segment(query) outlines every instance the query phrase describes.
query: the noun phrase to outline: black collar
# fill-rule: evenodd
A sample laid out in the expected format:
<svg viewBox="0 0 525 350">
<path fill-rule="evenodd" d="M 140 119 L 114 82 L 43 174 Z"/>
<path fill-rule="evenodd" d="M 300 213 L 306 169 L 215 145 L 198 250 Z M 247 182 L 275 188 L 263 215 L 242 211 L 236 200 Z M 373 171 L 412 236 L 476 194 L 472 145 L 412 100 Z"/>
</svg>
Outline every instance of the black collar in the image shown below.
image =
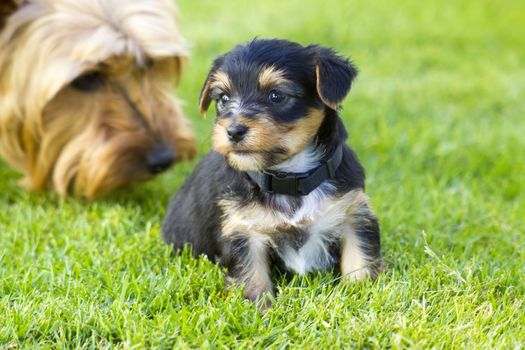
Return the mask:
<svg viewBox="0 0 525 350">
<path fill-rule="evenodd" d="M 297 173 L 279 172 L 267 170 L 257 171 L 251 171 L 247 172 L 248 176 L 257 184 L 262 191 L 274 194 L 295 195 L 307 195 L 318 187 L 325 181 L 334 178 L 336 171 L 342 162 L 343 150 L 342 145 L 338 145 L 329 157 L 321 161 L 321 165 L 307 172 L 301 173 Z"/>
</svg>

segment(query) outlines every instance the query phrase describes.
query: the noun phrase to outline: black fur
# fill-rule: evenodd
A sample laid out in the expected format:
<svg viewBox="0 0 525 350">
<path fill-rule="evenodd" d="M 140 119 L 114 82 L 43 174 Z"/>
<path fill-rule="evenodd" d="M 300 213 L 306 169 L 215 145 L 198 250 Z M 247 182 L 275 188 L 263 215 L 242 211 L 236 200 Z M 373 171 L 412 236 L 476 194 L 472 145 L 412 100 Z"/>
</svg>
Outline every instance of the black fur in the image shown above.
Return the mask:
<svg viewBox="0 0 525 350">
<path fill-rule="evenodd" d="M 364 189 L 365 176 L 364 171 L 352 149 L 345 144 L 348 135 L 336 110 L 348 92 L 357 71 L 349 61 L 338 56 L 333 51 L 317 46 L 303 46 L 283 40 L 255 40 L 245 45 L 236 47 L 231 51 L 215 60 L 207 79 L 219 68 L 229 74 L 237 90 L 242 92 L 246 110 L 261 108 L 261 103 L 249 103 L 259 98 L 259 91 L 255 85 L 261 68 L 271 64 L 285 71 L 288 79 L 295 83 L 290 89 L 298 94 L 292 106 L 276 108 L 271 111 L 273 116 L 284 123 L 291 122 L 305 115 L 309 107 L 324 108 L 324 119 L 315 136 L 316 146 L 324 148 L 329 155 L 338 145 L 343 145 L 343 160 L 331 182 L 335 187 L 328 195 L 337 197 L 356 189 Z M 275 195 L 262 192 L 246 174 L 231 167 L 222 154 L 211 151 L 200 163 L 172 199 L 162 229 L 164 241 L 178 250 L 187 244 L 192 246 L 194 255 L 206 254 L 228 268 L 230 276 L 237 278 L 243 274 L 242 268 L 250 256 L 247 239 L 248 233 L 243 232 L 226 238 L 221 237 L 221 222 L 223 213 L 217 203 L 224 199 L 232 199 L 241 207 L 254 203 L 259 203 L 268 209 L 291 215 L 305 200 L 300 196 L 287 196 L 285 203 Z M 355 230 L 363 249 L 378 270 L 381 265 L 378 222 L 372 212 L 368 210 L 355 219 Z M 282 241 L 297 249 L 304 245 L 309 234 L 292 226 L 272 235 L 278 251 Z M 200 101 L 201 109 L 206 110 L 211 102 L 218 99 L 208 87 L 206 82 L 201 92 Z M 334 265 L 340 264 L 341 244 L 332 242 L 326 248 L 331 253 Z M 284 264 L 276 250 L 270 250 L 268 257 L 271 264 L 282 268 Z M 217 119 L 228 117 L 218 111 Z M 248 294 L 249 299 L 254 299 L 254 295 Z M 253 116 L 259 112 L 254 109 Z M 261 295 L 256 292 L 255 299 Z"/>
</svg>

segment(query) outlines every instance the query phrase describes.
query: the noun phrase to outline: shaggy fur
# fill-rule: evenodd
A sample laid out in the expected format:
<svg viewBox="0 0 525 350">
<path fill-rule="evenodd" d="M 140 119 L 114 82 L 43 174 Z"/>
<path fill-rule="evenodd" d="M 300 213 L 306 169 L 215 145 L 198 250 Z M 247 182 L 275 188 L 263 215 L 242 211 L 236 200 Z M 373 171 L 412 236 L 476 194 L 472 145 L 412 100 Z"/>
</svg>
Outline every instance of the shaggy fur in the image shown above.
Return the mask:
<svg viewBox="0 0 525 350">
<path fill-rule="evenodd" d="M 201 93 L 200 106 L 204 113 L 215 100 L 217 112 L 213 134 L 213 151 L 206 156 L 172 199 L 163 227 L 163 239 L 177 250 L 190 243 L 195 255 L 204 254 L 217 260 L 228 269 L 228 281 L 244 286 L 244 295 L 264 307 L 269 306 L 268 295 L 274 293 L 271 275 L 273 268 L 302 274 L 317 270 L 337 268 L 346 279 L 353 280 L 376 277 L 383 267 L 380 250 L 379 225 L 364 192 L 364 171 L 353 151 L 345 143 L 347 133 L 337 111 L 350 88 L 357 71 L 350 62 L 328 49 L 317 46 L 304 47 L 288 41 L 260 39 L 236 48 L 215 60 Z M 288 189 L 273 185 L 263 189 L 252 176 L 254 172 L 258 174 L 273 175 L 273 179 L 293 178 L 299 194 L 289 195 Z M 336 153 L 340 160 L 312 189 L 301 185 L 303 180 L 313 178 L 332 164 Z M 278 184 L 279 180 L 268 182 Z"/>
<path fill-rule="evenodd" d="M 130 183 L 147 179 L 170 166 L 176 160 L 192 157 L 195 153 L 194 136 L 177 102 L 172 95 L 173 83 L 179 77 L 182 62 L 187 55 L 186 46 L 175 25 L 176 11 L 171 0 L 30 0 L 26 1 L 9 1 L 0 6 L 0 14 L 4 23 L 0 38 L 0 154 L 8 164 L 25 175 L 23 183 L 29 190 L 51 189 L 62 195 L 70 194 L 90 198 Z"/>
</svg>

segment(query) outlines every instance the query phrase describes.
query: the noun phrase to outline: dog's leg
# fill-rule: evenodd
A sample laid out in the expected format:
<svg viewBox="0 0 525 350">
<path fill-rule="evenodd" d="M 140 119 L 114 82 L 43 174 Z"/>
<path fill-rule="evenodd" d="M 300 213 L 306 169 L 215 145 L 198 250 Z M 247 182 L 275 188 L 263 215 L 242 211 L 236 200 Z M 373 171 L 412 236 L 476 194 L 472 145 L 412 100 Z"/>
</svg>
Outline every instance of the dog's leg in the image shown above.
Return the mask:
<svg viewBox="0 0 525 350">
<path fill-rule="evenodd" d="M 259 307 L 263 310 L 267 309 L 271 304 L 270 298 L 273 294 L 273 285 L 271 279 L 271 273 L 269 265 L 269 253 L 268 238 L 263 235 L 254 235 L 238 236 L 235 238 L 229 238 L 224 245 L 224 252 L 221 263 L 228 268 L 228 273 L 227 282 L 236 285 L 244 285 L 244 296 L 248 299 L 257 303 Z"/>
<path fill-rule="evenodd" d="M 364 212 L 362 207 L 358 213 L 351 214 L 351 219 L 342 236 L 341 255 L 341 274 L 347 279 L 351 281 L 358 281 L 367 277 L 376 278 L 383 268 L 383 264 L 380 252 L 379 226 L 376 218 L 372 212 L 368 209 Z"/>
</svg>

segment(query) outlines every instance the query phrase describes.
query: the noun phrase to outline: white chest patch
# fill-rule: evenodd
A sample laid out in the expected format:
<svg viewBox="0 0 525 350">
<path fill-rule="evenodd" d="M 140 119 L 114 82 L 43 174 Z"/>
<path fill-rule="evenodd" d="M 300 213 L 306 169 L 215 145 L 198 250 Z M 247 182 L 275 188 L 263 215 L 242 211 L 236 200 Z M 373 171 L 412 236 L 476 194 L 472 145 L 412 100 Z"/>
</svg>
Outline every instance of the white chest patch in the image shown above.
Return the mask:
<svg viewBox="0 0 525 350">
<path fill-rule="evenodd" d="M 301 274 L 307 273 L 315 270 L 323 270 L 333 266 L 334 260 L 329 251 L 329 246 L 340 241 L 345 231 L 351 224 L 351 217 L 354 212 L 366 207 L 368 199 L 361 190 L 355 190 L 338 197 L 326 195 L 333 189 L 333 185 L 327 182 L 303 198 L 302 205 L 291 213 L 277 211 L 256 203 L 241 206 L 235 199 L 222 200 L 219 204 L 223 211 L 222 232 L 223 236 L 233 236 L 238 235 L 255 238 L 256 236 L 258 241 L 262 240 L 276 251 L 284 262 L 287 268 Z M 282 206 L 285 207 L 286 200 L 284 195 L 282 201 Z"/>
</svg>

